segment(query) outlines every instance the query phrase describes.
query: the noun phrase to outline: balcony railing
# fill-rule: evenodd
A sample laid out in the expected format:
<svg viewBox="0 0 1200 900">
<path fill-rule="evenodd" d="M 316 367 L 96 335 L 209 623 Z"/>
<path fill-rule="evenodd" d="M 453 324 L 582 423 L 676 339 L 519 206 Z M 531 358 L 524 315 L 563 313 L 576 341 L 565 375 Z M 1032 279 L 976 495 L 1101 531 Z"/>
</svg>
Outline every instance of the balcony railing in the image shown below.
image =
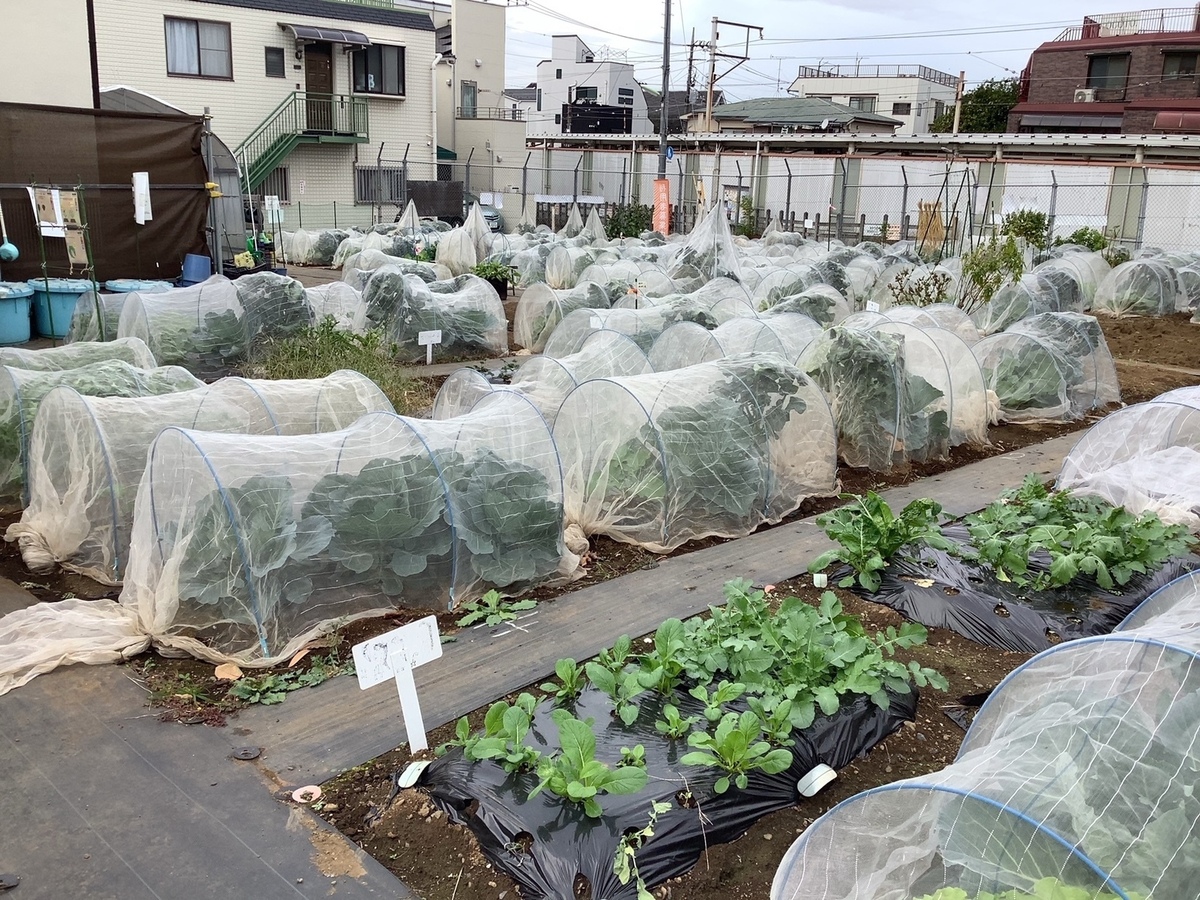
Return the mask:
<svg viewBox="0 0 1200 900">
<path fill-rule="evenodd" d="M 525 121 L 523 110 L 501 107 L 468 107 L 458 106 L 455 111 L 456 118 L 463 119 L 483 119 L 517 121 Z"/>
<path fill-rule="evenodd" d="M 1165 8 L 1099 15 L 1085 17 L 1081 25 L 1073 26 L 1066 29 L 1055 38 L 1055 42 L 1086 40 L 1098 38 L 1133 35 L 1167 33 L 1188 33 L 1200 31 L 1200 7 L 1183 8 Z"/>
<path fill-rule="evenodd" d="M 957 83 L 957 77 L 922 65 L 875 65 L 845 64 L 819 67 L 800 66 L 797 77 L 809 79 L 826 78 L 876 78 L 909 77 L 922 79 L 953 88 Z"/>
</svg>

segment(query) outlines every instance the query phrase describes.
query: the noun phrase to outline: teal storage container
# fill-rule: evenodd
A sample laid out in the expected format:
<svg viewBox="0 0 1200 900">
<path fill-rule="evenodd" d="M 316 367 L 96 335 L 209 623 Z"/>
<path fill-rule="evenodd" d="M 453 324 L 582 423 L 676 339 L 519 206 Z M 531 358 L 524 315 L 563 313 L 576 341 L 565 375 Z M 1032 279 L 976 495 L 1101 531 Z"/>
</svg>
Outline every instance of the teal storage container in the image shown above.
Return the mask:
<svg viewBox="0 0 1200 900">
<path fill-rule="evenodd" d="M 0 345 L 10 345 L 28 342 L 31 336 L 30 309 L 32 290 L 25 282 L 0 282 Z"/>
<path fill-rule="evenodd" d="M 107 291 L 115 293 L 127 293 L 131 292 L 148 293 L 156 293 L 172 289 L 175 285 L 168 281 L 156 280 L 122 279 L 114 279 L 105 282 L 104 286 Z"/>
<path fill-rule="evenodd" d="M 34 279 L 28 283 L 33 291 L 33 318 L 35 332 L 42 337 L 60 339 L 66 336 L 80 295 L 94 289 L 93 282 L 81 279 L 49 278 L 51 279 Z"/>
</svg>

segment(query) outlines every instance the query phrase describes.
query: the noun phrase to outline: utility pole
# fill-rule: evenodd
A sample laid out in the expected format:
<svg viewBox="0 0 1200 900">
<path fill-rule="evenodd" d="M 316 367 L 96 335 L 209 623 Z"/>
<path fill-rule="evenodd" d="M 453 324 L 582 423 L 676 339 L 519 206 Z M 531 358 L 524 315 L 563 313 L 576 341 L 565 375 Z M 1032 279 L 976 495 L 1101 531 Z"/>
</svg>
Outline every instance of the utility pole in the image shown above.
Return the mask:
<svg viewBox="0 0 1200 900">
<path fill-rule="evenodd" d="M 960 71 L 960 73 L 956 88 L 955 106 L 953 119 L 952 134 L 956 136 L 959 132 L 965 77 L 965 71 Z"/>
<path fill-rule="evenodd" d="M 663 44 L 662 73 L 662 92 L 659 128 L 660 134 L 657 178 L 662 179 L 666 178 L 667 148 L 669 129 L 669 76 L 670 70 L 671 6 L 672 0 L 664 0 L 664 21 Z"/>
<path fill-rule="evenodd" d="M 695 37 L 695 30 L 693 27 L 689 46 L 688 69 L 687 79 L 685 89 L 685 104 L 686 113 L 690 115 L 693 110 L 693 93 L 695 85 L 694 72 L 694 51 L 696 46 Z"/>
<path fill-rule="evenodd" d="M 709 45 L 710 56 L 706 108 L 706 128 L 710 133 L 714 131 L 712 115 L 714 99 L 714 88 L 717 81 L 741 65 L 749 59 L 749 48 L 750 30 L 758 30 L 760 41 L 763 36 L 763 27 L 722 20 L 713 16 L 711 39 Z M 744 53 L 740 54 L 719 53 L 717 43 L 719 37 L 718 24 L 723 24 L 746 29 Z M 736 61 L 731 67 L 719 76 L 716 73 L 716 60 L 718 56 Z"/>
</svg>

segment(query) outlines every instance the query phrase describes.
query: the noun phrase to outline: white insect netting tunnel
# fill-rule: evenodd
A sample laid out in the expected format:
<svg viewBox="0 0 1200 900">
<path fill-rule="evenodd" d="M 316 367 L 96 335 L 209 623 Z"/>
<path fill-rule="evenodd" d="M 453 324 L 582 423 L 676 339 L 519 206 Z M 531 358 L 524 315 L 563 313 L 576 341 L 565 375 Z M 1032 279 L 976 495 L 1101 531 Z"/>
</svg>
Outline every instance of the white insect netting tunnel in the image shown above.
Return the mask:
<svg viewBox="0 0 1200 900">
<path fill-rule="evenodd" d="M 791 312 L 806 315 L 826 327 L 840 323 L 852 313 L 850 302 L 835 288 L 824 283 L 811 286 L 798 293 L 781 297 L 768 305 L 759 309 L 776 313 Z"/>
<path fill-rule="evenodd" d="M 1152 510 L 1168 523 L 1184 523 L 1192 530 L 1200 533 L 1200 387 L 1173 390 L 1149 402 L 1129 406 L 1104 417 L 1087 431 L 1064 460 L 1057 487 L 1098 496 L 1138 514 Z"/>
<path fill-rule="evenodd" d="M 438 352 L 459 353 L 480 351 L 501 356 L 507 352 L 507 320 L 498 292 L 485 280 L 468 273 L 447 281 L 426 283 L 416 276 L 405 274 L 394 266 L 385 266 L 372 274 L 363 293 L 368 319 L 372 326 L 382 328 L 390 341 L 397 345 L 400 358 L 411 361 L 423 358 L 427 351 L 418 342 L 422 332 L 441 331 Z"/>
<path fill-rule="evenodd" d="M 786 853 L 772 886 L 772 900 L 819 897 L 833 900 L 954 900 L 1062 898 L 1068 900 L 1169 900 L 1195 897 L 1200 877 L 1200 755 L 1200 580 L 1193 572 L 1164 587 L 1130 615 L 1115 634 L 1072 641 L 1045 651 L 1007 676 L 977 714 L 954 763 L 939 772 L 899 782 L 850 798 L 815 822 Z"/>
<path fill-rule="evenodd" d="M 138 337 L 147 344 L 157 360 L 164 365 L 180 365 L 202 378 L 220 377 L 228 373 L 244 354 L 246 338 L 241 322 L 244 311 L 234 282 L 220 276 L 213 276 L 200 284 L 159 293 L 145 294 L 134 292 L 128 294 L 120 314 L 118 337 Z"/>
<path fill-rule="evenodd" d="M 708 536 L 738 537 L 749 533 L 761 524 L 778 522 L 809 496 L 833 494 L 837 491 L 836 441 L 832 417 L 819 388 L 797 368 L 774 356 L 726 359 L 668 372 L 584 382 L 565 398 L 555 421 L 554 435 L 563 463 L 568 523 L 581 526 L 585 534 L 603 534 L 665 553 L 692 539 Z"/>
<path fill-rule="evenodd" d="M 312 309 L 314 322 L 319 324 L 328 318 L 333 318 L 336 329 L 361 334 L 367 331 L 366 303 L 362 300 L 361 292 L 344 282 L 330 282 L 319 286 L 305 289 L 306 299 Z"/>
<path fill-rule="evenodd" d="M 604 310 L 581 309 L 568 314 L 550 336 L 543 351 L 545 356 L 562 357 L 576 353 L 589 335 L 602 330 L 616 331 L 629 337 L 645 352 L 649 351 L 655 339 L 670 326 L 681 321 L 694 322 L 708 328 L 714 328 L 717 324 L 706 306 L 685 297 L 664 299 L 653 306 L 645 306 L 635 309 L 616 308 Z"/>
<path fill-rule="evenodd" d="M 138 496 L 131 555 L 121 603 L 136 610 L 143 626 L 157 641 L 206 658 L 216 654 L 252 663 L 288 657 L 318 632 L 348 618 L 374 614 L 399 605 L 443 610 L 493 589 L 518 590 L 545 580 L 570 577 L 579 563 L 564 547 L 561 469 L 548 426 L 532 404 L 513 392 L 485 396 L 467 416 L 436 422 L 380 413 L 364 417 L 347 429 L 319 435 L 251 438 L 168 428 L 153 443 Z"/>
<path fill-rule="evenodd" d="M 535 352 L 541 352 L 551 334 L 565 316 L 578 309 L 606 309 L 611 306 L 610 295 L 600 284 L 585 281 L 568 290 L 556 290 L 543 283 L 535 284 L 524 290 L 514 312 L 513 325 L 514 342 L 519 346 Z"/>
<path fill-rule="evenodd" d="M 1095 311 L 1115 316 L 1164 316 L 1186 308 L 1186 299 L 1180 288 L 1179 280 L 1174 267 L 1165 261 L 1151 258 L 1145 258 L 1122 263 L 1111 270 L 1100 284 L 1095 294 L 1092 307 Z"/>
<path fill-rule="evenodd" d="M 20 521 L 11 527 L 5 539 L 18 541 L 25 563 L 35 571 L 44 571 L 57 564 L 108 583 L 119 582 L 128 554 L 135 496 L 150 444 L 160 429 L 167 426 L 241 434 L 301 434 L 342 429 L 370 411 L 392 411 L 391 404 L 373 382 L 356 372 L 339 371 L 323 379 L 274 381 L 227 378 L 213 385 L 162 397 L 126 398 L 90 397 L 70 388 L 55 388 L 44 399 L 31 437 L 28 470 L 29 501 Z"/>
<path fill-rule="evenodd" d="M 655 371 L 666 371 L 745 353 L 774 353 L 793 363 L 801 352 L 822 330 L 820 325 L 808 317 L 795 313 L 783 313 L 759 318 L 736 318 L 725 322 L 712 331 L 690 322 L 679 323 L 668 328 L 655 341 L 648 356 Z"/>
<path fill-rule="evenodd" d="M 673 294 L 658 298 L 631 292 L 617 298 L 613 304 L 614 308 L 634 309 L 678 303 L 684 303 L 706 311 L 717 324 L 722 323 L 736 317 L 754 317 L 758 315 L 748 293 L 742 285 L 728 278 L 715 278 L 688 294 Z"/>
<path fill-rule="evenodd" d="M 632 339 L 616 331 L 598 331 L 589 335 L 576 353 L 560 358 L 541 356 L 530 358 L 512 375 L 508 384 L 495 384 L 476 369 L 465 368 L 457 370 L 444 382 L 434 401 L 432 419 L 451 418 L 468 412 L 482 396 L 497 391 L 513 391 L 523 394 L 538 408 L 551 426 L 565 397 L 579 384 L 595 378 L 647 374 L 653 370 L 647 356 Z"/>
<path fill-rule="evenodd" d="M 148 346 L 138 338 L 125 338 L 115 339 L 115 326 L 110 341 L 82 341 L 51 348 L 37 349 L 24 349 L 9 347 L 0 348 L 0 365 L 29 370 L 52 371 L 76 368 L 89 364 L 109 360 L 119 360 L 139 368 L 148 369 L 156 367 L 157 363 Z"/>
<path fill-rule="evenodd" d="M 1068 421 L 1080 418 L 1093 408 L 1119 401 L 1119 387 L 1111 354 L 1094 317 L 1068 313 L 1049 313 L 1016 322 L 1006 331 L 983 339 L 971 347 L 982 369 L 989 390 L 995 394 L 999 419 L 1013 422 Z"/>
<path fill-rule="evenodd" d="M 839 326 L 827 330 L 810 342 L 796 363 L 826 392 L 838 431 L 838 448 L 847 465 L 885 471 L 898 464 L 943 457 L 950 448 L 954 396 L 950 370 L 937 343 L 917 327 L 889 322 L 864 330 Z"/>
<path fill-rule="evenodd" d="M 1015 282 L 1006 283 L 997 290 L 992 299 L 972 312 L 971 317 L 982 335 L 990 335 L 1001 332 L 1019 320 L 1043 313 L 1060 311 L 1057 291 L 1049 278 L 1039 273 L 1027 273 Z"/>
<path fill-rule="evenodd" d="M 186 370 L 176 366 L 142 369 L 118 359 L 111 359 L 62 370 L 40 370 L 0 367 L 0 508 L 18 509 L 30 499 L 25 477 L 31 440 L 40 407 L 47 395 L 60 386 L 69 386 L 81 393 L 104 397 L 145 397 L 193 390 L 203 384 Z"/>
</svg>

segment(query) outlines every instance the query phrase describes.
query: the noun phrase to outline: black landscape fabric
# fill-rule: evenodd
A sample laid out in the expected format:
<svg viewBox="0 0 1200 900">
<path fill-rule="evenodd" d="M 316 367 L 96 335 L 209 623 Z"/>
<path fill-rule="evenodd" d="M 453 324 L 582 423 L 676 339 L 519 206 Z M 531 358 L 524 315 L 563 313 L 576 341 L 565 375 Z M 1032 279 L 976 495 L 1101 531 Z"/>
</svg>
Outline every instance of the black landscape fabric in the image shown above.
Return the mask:
<svg viewBox="0 0 1200 900">
<path fill-rule="evenodd" d="M 1006 650 L 1035 653 L 1067 640 L 1110 633 L 1130 612 L 1157 589 L 1200 565 L 1200 558 L 1193 555 L 1172 560 L 1151 574 L 1137 575 L 1118 592 L 1104 589 L 1085 576 L 1062 588 L 1041 591 L 998 580 L 989 566 L 923 546 L 917 555 L 897 555 L 883 573 L 879 592 L 861 595 L 891 608 L 928 627 L 946 628 L 978 642 Z M 960 525 L 944 528 L 945 536 L 966 547 L 967 531 Z M 1046 569 L 1049 557 L 1031 559 L 1030 573 Z"/>
<path fill-rule="evenodd" d="M 721 773 L 711 768 L 679 765 L 678 759 L 689 751 L 686 740 L 670 740 L 654 730 L 664 699 L 655 694 L 639 700 L 639 717 L 629 728 L 613 715 L 610 699 L 589 686 L 572 707 L 579 719 L 595 718 L 597 737 L 596 759 L 614 766 L 619 763 L 622 748 L 644 745 L 649 777 L 648 787 L 635 795 L 600 795 L 604 813 L 600 819 L 588 819 L 581 806 L 544 792 L 530 799 L 527 794 L 539 781 L 534 774 L 510 776 L 492 761 L 469 762 L 458 747 L 428 766 L 417 783 L 452 820 L 471 829 L 489 860 L 517 882 L 525 899 L 575 897 L 579 877 L 586 879 L 592 897 L 622 900 L 636 897 L 635 884 L 621 885 L 612 866 L 621 836 L 645 827 L 654 801 L 670 802 L 670 809 L 658 817 L 654 835 L 636 853 L 637 868 L 648 886 L 688 872 L 709 845 L 733 841 L 764 815 L 806 800 L 798 795 L 797 781 L 819 762 L 840 770 L 915 716 L 917 694 L 891 695 L 890 709 L 883 710 L 861 695 L 829 717 L 820 717 L 794 739 L 792 766 L 777 775 L 751 774 L 745 791 L 732 785 L 724 795 L 714 795 L 713 785 Z M 539 706 L 526 742 L 544 753 L 558 750 L 551 700 Z M 702 705 L 683 693 L 674 700 L 682 716 L 702 713 Z"/>
</svg>

